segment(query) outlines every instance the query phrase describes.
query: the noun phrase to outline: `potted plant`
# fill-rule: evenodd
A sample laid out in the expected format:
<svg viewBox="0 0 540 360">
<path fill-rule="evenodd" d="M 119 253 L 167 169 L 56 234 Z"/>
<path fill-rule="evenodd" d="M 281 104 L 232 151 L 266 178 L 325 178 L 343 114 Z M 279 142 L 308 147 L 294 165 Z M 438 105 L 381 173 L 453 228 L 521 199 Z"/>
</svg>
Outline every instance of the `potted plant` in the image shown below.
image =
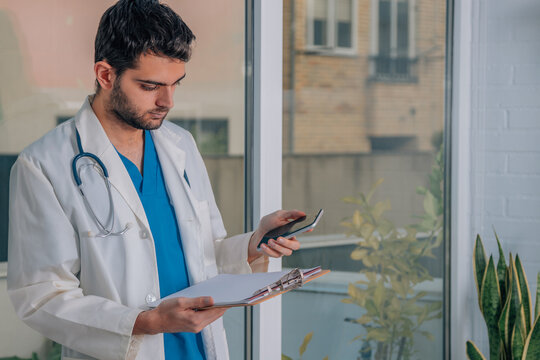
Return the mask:
<svg viewBox="0 0 540 360">
<path fill-rule="evenodd" d="M 516 253 L 515 260 L 510 252 L 508 264 L 507 263 L 498 237 L 495 233 L 499 251 L 499 258 L 496 266 L 492 255 L 487 259 L 481 237 L 477 234 L 473 257 L 475 279 L 478 295 L 478 303 L 487 326 L 489 342 L 489 352 L 491 360 L 540 360 L 540 272 L 538 276 L 538 284 L 536 294 L 536 305 L 533 311 L 527 279 L 520 258 Z M 477 360 L 486 359 L 477 347 L 472 341 L 467 341 L 466 346 L 467 357 L 471 360 Z"/>
</svg>

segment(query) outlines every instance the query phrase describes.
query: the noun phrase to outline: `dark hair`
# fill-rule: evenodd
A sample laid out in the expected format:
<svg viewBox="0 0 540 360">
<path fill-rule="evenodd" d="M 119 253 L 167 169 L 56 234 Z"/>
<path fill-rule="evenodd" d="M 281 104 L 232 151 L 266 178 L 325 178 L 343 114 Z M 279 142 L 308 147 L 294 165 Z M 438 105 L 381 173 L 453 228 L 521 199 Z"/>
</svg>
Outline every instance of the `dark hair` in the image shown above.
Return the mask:
<svg viewBox="0 0 540 360">
<path fill-rule="evenodd" d="M 126 69 L 135 68 L 140 55 L 148 53 L 180 60 L 187 62 L 191 55 L 191 44 L 195 36 L 178 14 L 165 4 L 160 4 L 158 0 L 121 0 L 105 11 L 100 21 L 95 41 L 95 62 L 104 60 L 114 68 L 116 74 L 119 78 Z M 96 93 L 101 88 L 96 80 Z"/>
</svg>

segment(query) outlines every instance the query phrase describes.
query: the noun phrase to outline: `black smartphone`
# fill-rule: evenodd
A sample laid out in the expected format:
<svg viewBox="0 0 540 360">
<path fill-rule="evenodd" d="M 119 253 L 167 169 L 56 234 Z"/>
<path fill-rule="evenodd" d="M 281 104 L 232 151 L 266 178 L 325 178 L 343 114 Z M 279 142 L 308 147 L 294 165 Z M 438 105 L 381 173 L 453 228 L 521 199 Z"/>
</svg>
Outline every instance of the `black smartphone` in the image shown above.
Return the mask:
<svg viewBox="0 0 540 360">
<path fill-rule="evenodd" d="M 258 246 L 259 249 L 262 244 L 267 244 L 270 239 L 276 239 L 279 237 L 290 238 L 294 236 L 307 231 L 314 228 L 317 224 L 323 213 L 323 209 L 321 209 L 315 214 L 306 214 L 306 216 L 301 217 L 286 224 L 271 230 L 264 235 L 261 241 Z"/>
</svg>

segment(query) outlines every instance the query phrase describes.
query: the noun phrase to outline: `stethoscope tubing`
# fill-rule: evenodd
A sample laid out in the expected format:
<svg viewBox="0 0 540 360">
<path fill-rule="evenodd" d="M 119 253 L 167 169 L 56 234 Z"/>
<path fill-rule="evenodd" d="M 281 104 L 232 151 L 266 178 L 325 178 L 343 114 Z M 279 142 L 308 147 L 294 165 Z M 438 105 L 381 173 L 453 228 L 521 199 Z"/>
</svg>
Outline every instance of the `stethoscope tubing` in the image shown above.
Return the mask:
<svg viewBox="0 0 540 360">
<path fill-rule="evenodd" d="M 100 233 L 95 235 L 98 237 L 118 236 L 123 234 L 130 228 L 129 224 L 125 226 L 123 230 L 116 232 L 113 231 L 115 223 L 115 212 L 108 172 L 106 167 L 99 157 L 91 153 L 83 151 L 79 133 L 77 129 L 76 130 L 77 145 L 79 152 L 72 160 L 72 171 L 75 182 L 82 196 L 86 206 L 88 209 L 91 216 L 97 224 L 100 229 Z M 109 205 L 111 210 L 112 222 L 109 230 L 99 219 L 94 212 L 82 188 L 82 182 L 79 174 L 77 170 L 77 162 L 81 159 L 86 157 L 93 160 L 97 165 L 101 171 L 98 171 L 102 176 L 106 184 L 109 201 Z"/>
</svg>

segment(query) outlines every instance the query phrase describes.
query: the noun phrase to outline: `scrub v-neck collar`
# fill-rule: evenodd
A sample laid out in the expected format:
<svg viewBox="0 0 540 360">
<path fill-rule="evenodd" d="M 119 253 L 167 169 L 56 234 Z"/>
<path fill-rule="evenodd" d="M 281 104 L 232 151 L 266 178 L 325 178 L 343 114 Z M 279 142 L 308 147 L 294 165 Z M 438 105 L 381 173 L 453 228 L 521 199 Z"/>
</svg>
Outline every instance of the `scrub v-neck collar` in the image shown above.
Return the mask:
<svg viewBox="0 0 540 360">
<path fill-rule="evenodd" d="M 157 165 L 158 159 L 154 143 L 150 131 L 146 130 L 144 132 L 144 149 L 143 160 L 142 175 L 141 173 L 136 165 L 129 159 L 119 152 L 118 153 L 126 167 L 131 178 L 136 188 L 137 192 L 141 195 L 150 195 L 156 193 L 157 179 Z"/>
</svg>

